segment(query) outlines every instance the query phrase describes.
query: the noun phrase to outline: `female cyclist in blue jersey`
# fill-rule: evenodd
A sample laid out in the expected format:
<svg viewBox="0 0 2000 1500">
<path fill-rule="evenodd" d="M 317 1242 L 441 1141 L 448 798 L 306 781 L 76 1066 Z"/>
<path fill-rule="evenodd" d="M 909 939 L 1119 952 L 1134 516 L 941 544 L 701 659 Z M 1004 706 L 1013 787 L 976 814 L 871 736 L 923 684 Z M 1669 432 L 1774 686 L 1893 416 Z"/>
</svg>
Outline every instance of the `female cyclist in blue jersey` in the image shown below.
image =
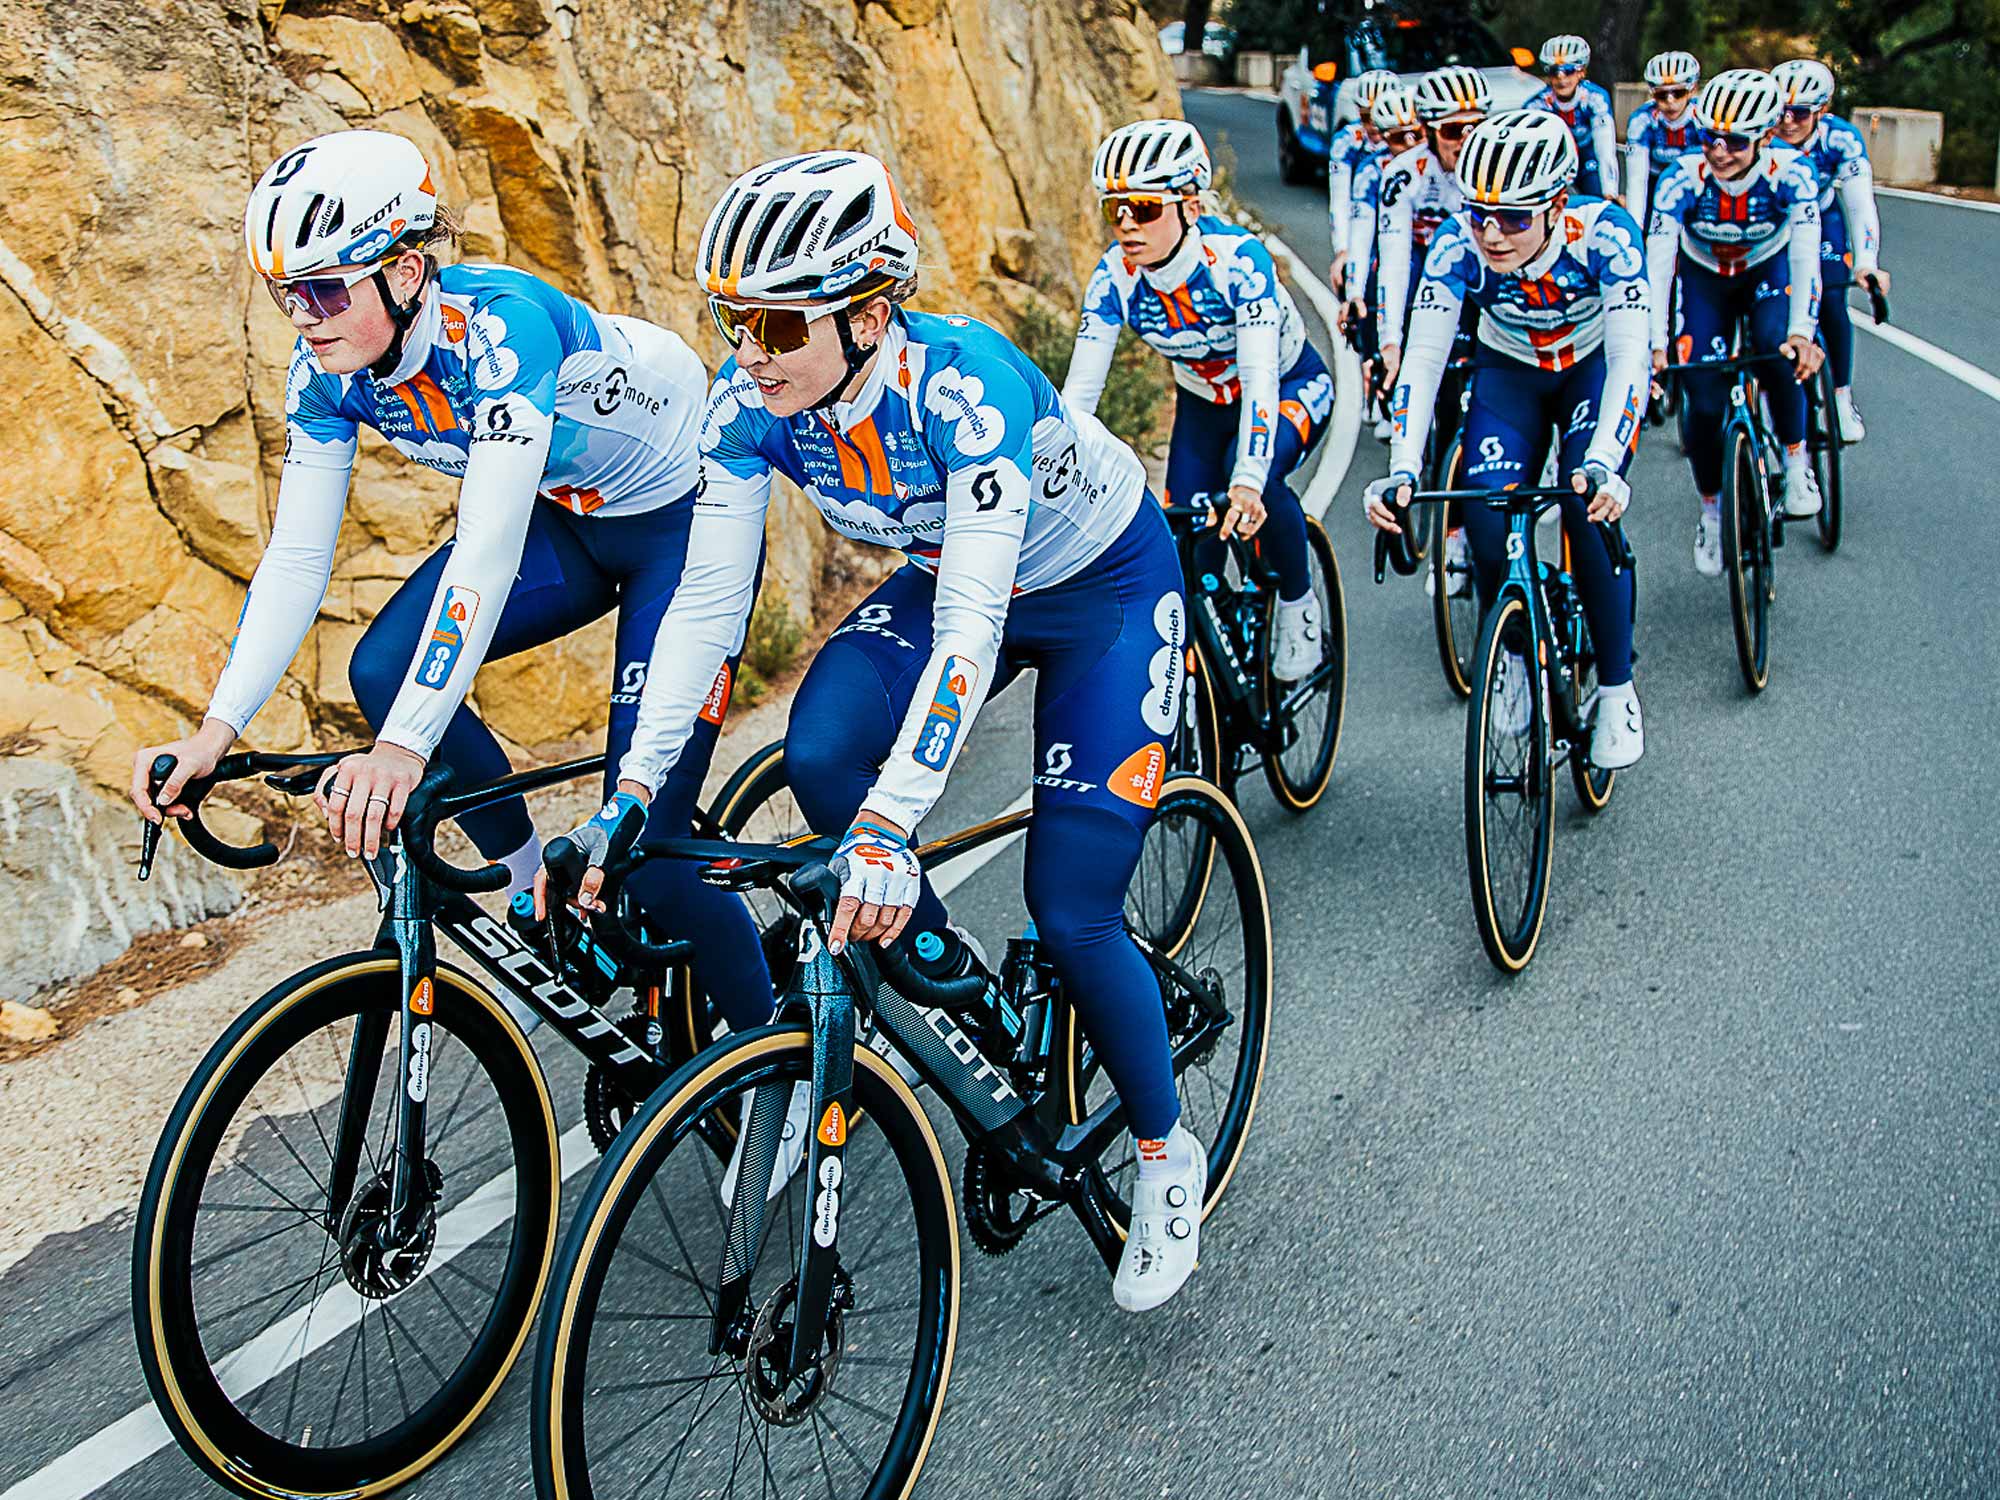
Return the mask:
<svg viewBox="0 0 2000 1500">
<path fill-rule="evenodd" d="M 916 288 L 918 237 L 882 162 L 859 152 L 819 151 L 771 162 L 737 178 L 708 216 L 695 255 L 716 324 L 734 352 L 713 381 L 701 432 L 704 474 L 683 582 L 663 619 L 620 789 L 643 801 L 680 762 L 716 672 L 744 640 L 773 477 L 794 481 L 839 533 L 902 552 L 907 560 L 836 628 L 799 686 L 784 745 L 790 788 L 813 827 L 841 840 L 834 868 L 843 883 L 829 944 L 947 933 L 947 916 L 912 853 L 915 830 L 940 795 L 984 701 L 1027 666 L 1036 669 L 1035 765 L 1062 768 L 1037 778 L 1025 870 L 1026 904 L 1122 1100 L 1140 1149 L 1132 1231 L 1113 1285 L 1119 1305 L 1138 1311 L 1171 1297 L 1193 1270 L 1208 1162 L 1180 1117 L 1157 981 L 1125 929 L 1123 899 L 1162 786 L 1181 699 L 1185 629 L 1178 554 L 1137 458 L 1093 417 L 1070 408 L 1032 362 L 993 329 L 970 318 L 909 312 L 899 304 Z"/>
<path fill-rule="evenodd" d="M 1866 434 L 1852 397 L 1854 333 L 1846 300 L 1847 287 L 1855 281 L 1888 292 L 1890 275 L 1879 266 L 1880 232 L 1870 164 L 1862 135 L 1851 123 L 1828 112 L 1836 84 L 1829 68 L 1814 59 L 1795 59 L 1778 64 L 1771 72 L 1780 87 L 1783 106 L 1775 139 L 1800 151 L 1813 165 L 1820 184 L 1822 298 L 1818 331 L 1832 369 L 1841 439 L 1858 443 Z"/>
<path fill-rule="evenodd" d="M 1328 193 L 1329 227 L 1332 252 L 1329 286 L 1337 291 L 1341 286 L 1349 249 L 1348 237 L 1353 208 L 1354 173 L 1362 164 L 1381 151 L 1381 134 L 1370 119 L 1373 106 L 1382 89 L 1398 82 L 1395 74 L 1383 68 L 1362 73 L 1352 83 L 1350 95 L 1358 116 L 1340 127 L 1333 135 L 1329 150 Z"/>
<path fill-rule="evenodd" d="M 1684 337 L 1693 360 L 1727 357 L 1736 321 L 1746 319 L 1752 353 L 1781 354 L 1794 365 L 1791 380 L 1769 371 L 1760 384 L 1776 434 L 1784 445 L 1785 511 L 1794 517 L 1816 514 L 1822 501 L 1805 452 L 1805 399 L 1801 384 L 1817 371 L 1824 354 L 1815 341 L 1819 298 L 1818 182 L 1809 163 L 1793 149 L 1769 141 L 1782 109 L 1779 86 L 1769 73 L 1742 69 L 1724 72 L 1705 84 L 1693 107 L 1703 142 L 1700 154 L 1685 156 L 1659 180 L 1647 235 L 1647 259 L 1652 292 L 1652 357 L 1656 370 L 1668 363 L 1667 297 L 1678 267 Z M 1695 567 L 1705 576 L 1721 575 L 1719 500 L 1723 463 L 1721 429 L 1730 377 L 1714 370 L 1689 370 L 1683 378 L 1689 462 L 1701 502 L 1695 545 Z"/>
<path fill-rule="evenodd" d="M 209 773 L 272 693 L 312 624 L 330 579 L 361 427 L 372 428 L 409 459 L 461 479 L 455 536 L 400 585 L 357 644 L 349 669 L 356 702 L 377 735 L 373 748 L 329 767 L 318 798 L 347 853 L 375 856 L 433 758 L 474 782 L 507 774 L 507 754 L 464 702 L 480 663 L 564 637 L 615 608 L 619 623 L 607 742 L 613 765 L 626 749 L 657 627 L 680 578 L 700 466 L 696 440 L 707 381 L 701 362 L 676 334 L 636 319 L 601 314 L 528 274 L 504 267 L 440 266 L 434 253 L 453 236 L 421 151 L 395 134 L 355 130 L 319 137 L 282 156 L 255 185 L 244 218 L 249 263 L 299 334 L 284 392 L 287 443 L 271 540 L 255 573 L 230 654 L 202 725 L 191 737 L 136 753 L 131 796 L 148 818 L 186 813 L 176 800 L 189 778 Z M 740 1026 L 769 1018 L 771 985 L 744 905 L 662 860 L 635 877 L 632 892 L 670 934 L 702 932 L 696 972 Z M 727 696 L 727 670 L 718 662 L 700 731 L 645 828 L 648 839 L 685 834 Z M 541 848 L 519 799 L 465 815 L 466 833 L 512 873 L 510 895 L 532 882 Z M 178 762 L 155 804 L 145 783 L 152 758 L 165 752 Z"/>
<path fill-rule="evenodd" d="M 1592 49 L 1582 36 L 1563 34 L 1546 39 L 1537 56 L 1548 75 L 1548 85 L 1529 100 L 1526 107 L 1553 113 L 1570 130 L 1580 158 L 1576 190 L 1582 196 L 1616 199 L 1620 185 L 1616 167 L 1616 130 L 1612 98 L 1602 86 L 1586 79 Z"/>
<path fill-rule="evenodd" d="M 1620 205 L 1568 194 L 1577 171 L 1574 142 L 1559 120 L 1523 109 L 1490 117 L 1467 136 L 1456 170 L 1468 205 L 1445 222 L 1432 242 L 1410 320 L 1388 476 L 1367 486 L 1364 501 L 1369 522 L 1393 533 L 1409 522 L 1407 503 L 1419 471 L 1434 398 L 1465 303 L 1479 308 L 1478 342 L 1464 432 L 1467 483 L 1500 489 L 1534 483 L 1555 432 L 1560 471 L 1570 477 L 1577 497 L 1561 505 L 1570 561 L 1597 651 L 1599 684 L 1590 759 L 1607 770 L 1631 766 L 1644 753 L 1641 711 L 1632 679 L 1633 587 L 1631 570 L 1616 570 L 1595 522 L 1617 520 L 1631 496 L 1622 474 L 1636 441 L 1647 392 L 1648 289 L 1638 227 Z M 1506 575 L 1506 519 L 1486 505 L 1467 504 L 1463 513 L 1481 602 L 1489 605 Z M 1503 668 L 1498 714 L 1514 733 L 1530 721 L 1534 678 L 1525 659 L 1510 655 Z"/>
<path fill-rule="evenodd" d="M 1646 222 L 1653 189 L 1660 175 L 1682 156 L 1700 149 L 1691 108 L 1692 93 L 1700 81 L 1700 62 L 1686 51 L 1666 51 L 1649 58 L 1643 71 L 1650 98 L 1630 115 L 1625 136 L 1629 155 L 1623 203 L 1642 227 Z"/>
<path fill-rule="evenodd" d="M 1333 404 L 1333 383 L 1267 250 L 1252 232 L 1200 211 L 1198 195 L 1211 185 L 1212 163 L 1200 134 L 1184 120 L 1154 119 L 1123 126 L 1099 144 L 1091 171 L 1104 215 L 1118 237 L 1091 275 L 1062 396 L 1072 412 L 1094 413 L 1113 359 L 1120 327 L 1128 327 L 1170 362 L 1178 389 L 1165 482 L 1168 502 L 1228 490 L 1219 536 L 1261 534 L 1262 551 L 1278 574 L 1280 597 L 1274 615 L 1271 670 L 1278 679 L 1299 681 L 1322 659 L 1317 601 L 1313 593 L 1304 513 L 1286 480 L 1317 444 Z"/>
<path fill-rule="evenodd" d="M 1380 87 L 1370 113 L 1377 145 L 1354 169 L 1350 197 L 1351 203 L 1340 326 L 1361 361 L 1364 388 L 1379 414 L 1373 436 L 1386 443 L 1392 430 L 1379 399 L 1386 382 L 1381 376 L 1378 311 L 1380 302 L 1379 236 L 1382 180 L 1391 162 L 1425 142 L 1414 89 L 1398 81 Z"/>
</svg>

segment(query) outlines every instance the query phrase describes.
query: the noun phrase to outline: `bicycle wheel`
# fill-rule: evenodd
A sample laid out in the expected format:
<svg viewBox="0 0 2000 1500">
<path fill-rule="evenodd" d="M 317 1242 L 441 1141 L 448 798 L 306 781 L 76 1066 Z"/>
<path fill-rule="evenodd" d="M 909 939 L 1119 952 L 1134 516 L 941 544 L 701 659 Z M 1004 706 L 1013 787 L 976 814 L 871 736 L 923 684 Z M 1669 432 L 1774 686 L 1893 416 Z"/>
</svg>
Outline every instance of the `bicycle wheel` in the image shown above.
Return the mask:
<svg viewBox="0 0 2000 1500">
<path fill-rule="evenodd" d="M 1815 383 L 1815 398 L 1809 410 L 1808 444 L 1822 497 L 1822 506 L 1815 520 L 1822 549 L 1830 553 L 1838 549 L 1842 534 L 1843 472 L 1843 441 L 1830 361 L 1823 362 Z"/>
<path fill-rule="evenodd" d="M 1270 923 L 1260 862 L 1240 813 L 1215 787 L 1189 779 L 1176 779 L 1166 786 L 1126 901 L 1127 926 L 1207 988 L 1203 997 L 1162 964 L 1154 964 L 1166 1013 L 1169 1042 L 1179 1054 L 1219 1001 L 1230 1016 L 1221 1033 L 1178 1060 L 1177 1087 L 1184 1123 L 1207 1146 L 1209 1173 L 1204 1218 L 1220 1200 L 1242 1155 L 1257 1100 L 1267 1048 L 1273 981 Z M 1080 1123 L 1113 1094 L 1073 1007 L 1064 1005 L 1055 1070 L 1057 1118 Z M 1132 1136 L 1121 1133 L 1100 1157 L 1108 1213 L 1122 1235 L 1129 1218 L 1129 1194 L 1137 1172 Z M 1171 870 L 1206 862 L 1209 874 L 1196 920 L 1185 921 L 1178 895 L 1185 882 Z"/>
<path fill-rule="evenodd" d="M 1733 632 L 1739 669 L 1748 690 L 1760 693 L 1768 683 L 1769 607 L 1771 601 L 1770 554 L 1763 486 L 1752 435 L 1744 425 L 1730 425 L 1720 501 L 1721 551 L 1729 588 Z"/>
<path fill-rule="evenodd" d="M 1506 974 L 1522 971 L 1532 959 L 1544 919 L 1552 859 L 1553 830 L 1549 736 L 1545 692 L 1533 665 L 1525 725 L 1507 725 L 1501 712 L 1503 657 L 1510 653 L 1534 663 L 1536 641 L 1527 601 L 1517 592 L 1507 591 L 1485 621 L 1476 655 L 1476 687 L 1468 706 L 1465 748 L 1465 834 L 1473 908 L 1482 943 L 1492 963 Z"/>
<path fill-rule="evenodd" d="M 855 1097 L 875 1128 L 849 1136 L 839 1175 L 821 1189 L 797 1172 L 772 1201 L 763 1240 L 755 1246 L 747 1302 L 712 1351 L 710 1330 L 730 1227 L 719 1194 L 722 1166 L 696 1127 L 706 1116 L 739 1116 L 742 1100 L 760 1085 L 788 1086 L 811 1078 L 813 1037 L 805 1027 L 781 1026 L 743 1033 L 690 1063 L 657 1091 L 602 1164 L 566 1238 L 538 1350 L 533 1408 L 533 1449 L 538 1493 L 547 1500 L 617 1500 L 644 1495 L 855 1495 L 900 1500 L 914 1487 L 941 1410 L 954 1348 L 959 1294 L 959 1248 L 951 1185 L 937 1138 L 915 1097 L 887 1064 L 863 1048 L 855 1054 Z M 826 1340 L 807 1369 L 787 1378 L 777 1367 L 788 1346 L 800 1246 L 833 1215 L 840 1254 Z"/>
<path fill-rule="evenodd" d="M 1326 681 L 1293 709 L 1283 729 L 1284 747 L 1264 756 L 1263 769 L 1273 795 L 1292 812 L 1308 810 L 1321 798 L 1330 779 L 1343 729 L 1348 656 L 1344 598 L 1337 558 L 1322 523 L 1308 516 L 1306 526 L 1312 569 L 1312 587 L 1322 620 L 1321 663 L 1331 669 Z M 1260 670 L 1264 714 L 1276 721 L 1293 686 L 1271 676 L 1267 651 Z M 1264 638 L 1270 640 L 1278 600 L 1273 592 Z"/>
<path fill-rule="evenodd" d="M 1470 696 L 1472 684 L 1472 660 L 1478 637 L 1479 609 L 1469 544 L 1465 542 L 1461 560 L 1450 562 L 1449 530 L 1458 505 L 1431 505 L 1428 523 L 1433 531 L 1429 580 L 1434 633 L 1447 686 L 1460 699 Z M 1441 488 L 1456 488 L 1460 482 L 1463 463 L 1462 446 L 1454 444 Z"/>
<path fill-rule="evenodd" d="M 1209 669 L 1199 650 L 1191 647 L 1187 650 L 1183 710 L 1169 761 L 1169 773 L 1192 775 L 1223 785 L 1228 781 L 1223 766 L 1222 718 Z"/>
<path fill-rule="evenodd" d="M 218 1039 L 185 1087 L 155 1150 L 135 1224 L 132 1309 L 142 1365 L 159 1411 L 182 1448 L 216 1483 L 242 1496 L 373 1496 L 403 1484 L 443 1456 L 491 1400 L 523 1345 L 553 1256 L 560 1175 L 556 1124 L 547 1088 L 525 1037 L 477 982 L 452 968 L 437 969 L 435 1010 L 420 1041 L 429 1116 L 419 1182 L 436 1196 L 406 1231 L 388 1222 L 401 1041 L 401 976 L 396 958 L 360 953 L 330 960 L 289 979 L 258 1000 Z M 352 1188 L 336 1199 L 339 1159 L 352 1164 Z"/>
<path fill-rule="evenodd" d="M 1573 784 L 1579 802 L 1592 816 L 1601 812 L 1611 799 L 1617 772 L 1596 766 L 1588 757 L 1595 709 L 1583 707 L 1594 703 L 1599 687 L 1594 645 L 1583 610 L 1578 607 L 1571 609 L 1566 645 L 1575 677 L 1575 695 L 1583 723 L 1572 727 L 1576 730 L 1567 757 Z"/>
</svg>

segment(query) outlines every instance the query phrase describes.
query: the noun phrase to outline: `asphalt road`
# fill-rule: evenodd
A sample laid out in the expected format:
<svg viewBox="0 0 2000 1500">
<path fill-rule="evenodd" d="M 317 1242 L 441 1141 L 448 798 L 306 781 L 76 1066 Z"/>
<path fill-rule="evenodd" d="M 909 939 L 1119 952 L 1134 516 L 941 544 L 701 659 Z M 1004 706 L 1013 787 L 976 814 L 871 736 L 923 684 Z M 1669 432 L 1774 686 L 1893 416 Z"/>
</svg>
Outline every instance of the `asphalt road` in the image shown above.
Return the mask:
<svg viewBox="0 0 2000 1500">
<path fill-rule="evenodd" d="M 1348 726 L 1331 794 L 1304 819 L 1281 813 L 1253 776 L 1242 791 L 1274 903 L 1279 989 L 1270 1060 L 1249 1149 L 1189 1290 L 1155 1315 L 1119 1314 L 1093 1251 L 1063 1218 L 998 1262 L 970 1249 L 950 1400 L 919 1493 L 925 1497 L 1290 1496 L 1938 1496 L 2000 1494 L 2000 1196 L 1996 1108 L 2000 816 L 1982 775 L 2000 727 L 1992 681 L 2000 624 L 1969 563 L 2000 552 L 1995 403 L 1913 357 L 1860 335 L 1858 392 L 1870 437 L 1848 455 L 1848 535 L 1833 558 L 1806 539 L 1780 553 L 1772 686 L 1752 701 L 1734 668 L 1724 584 L 1692 572 L 1693 491 L 1671 440 L 1652 433 L 1637 460 L 1630 530 L 1641 559 L 1639 641 L 1649 752 L 1595 822 L 1560 801 L 1552 910 L 1533 969 L 1507 982 L 1482 957 L 1468 906 L 1459 811 L 1463 710 L 1442 686 L 1418 582 L 1373 583 L 1356 493 L 1384 456 L 1366 436 L 1327 520 L 1344 565 L 1352 662 Z M 126 1311 L 128 1225 L 116 1220 L 48 1244 L 0 1280 L 0 1494 L 145 1401 Z M 2000 247 L 2000 217 L 1885 199 L 1885 239 L 1903 328 L 1993 370 L 2000 306 L 1975 275 Z M 1324 262 L 1323 191 L 1275 183 L 1267 102 L 1190 94 L 1189 117 L 1237 151 L 1236 191 L 1303 255 Z M 484 1420 L 413 1492 L 490 1499 L 531 1493 L 525 1363 Z M 984 717 L 935 829 L 997 811 L 1026 787 L 1026 701 L 1018 688 Z M 1020 923 L 1017 850 L 971 878 L 953 905 L 994 946 Z M 94 1492 L 124 1500 L 202 1495 L 207 1484 L 169 1447 Z M 542 1047 L 565 1126 L 579 1117 L 575 1068 L 554 1044 Z"/>
</svg>

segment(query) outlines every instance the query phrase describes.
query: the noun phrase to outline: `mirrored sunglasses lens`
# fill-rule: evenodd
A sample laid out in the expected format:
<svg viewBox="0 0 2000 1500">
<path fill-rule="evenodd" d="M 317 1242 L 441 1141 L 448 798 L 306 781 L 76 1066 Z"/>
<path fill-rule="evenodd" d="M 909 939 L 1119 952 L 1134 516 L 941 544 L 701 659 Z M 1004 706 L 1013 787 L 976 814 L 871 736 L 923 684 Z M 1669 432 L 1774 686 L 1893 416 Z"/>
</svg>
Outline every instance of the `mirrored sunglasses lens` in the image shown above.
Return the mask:
<svg viewBox="0 0 2000 1500">
<path fill-rule="evenodd" d="M 302 309 L 315 319 L 325 319 L 346 311 L 351 305 L 351 289 L 339 278 L 325 278 L 283 282 L 266 278 L 267 289 L 282 313 L 290 318 L 295 308 Z"/>
<path fill-rule="evenodd" d="M 768 354 L 788 354 L 803 347 L 810 339 L 810 324 L 803 311 L 792 308 L 739 308 L 715 301 L 712 306 L 718 327 L 727 343 L 734 350 L 746 335 Z"/>
<path fill-rule="evenodd" d="M 1165 211 L 1164 200 L 1128 197 L 1115 197 L 1103 200 L 1103 212 L 1108 222 L 1115 226 L 1122 215 L 1129 214 L 1136 224 L 1149 224 L 1158 220 Z"/>
</svg>

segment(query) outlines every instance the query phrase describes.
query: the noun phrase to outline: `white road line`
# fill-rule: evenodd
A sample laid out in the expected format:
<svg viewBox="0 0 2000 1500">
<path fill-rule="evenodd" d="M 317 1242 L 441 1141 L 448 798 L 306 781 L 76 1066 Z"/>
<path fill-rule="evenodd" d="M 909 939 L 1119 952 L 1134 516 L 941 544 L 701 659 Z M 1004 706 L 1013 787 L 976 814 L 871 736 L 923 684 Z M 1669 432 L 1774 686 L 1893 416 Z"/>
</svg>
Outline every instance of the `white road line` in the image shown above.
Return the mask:
<svg viewBox="0 0 2000 1500">
<path fill-rule="evenodd" d="M 1211 86 L 1197 86 L 1186 89 L 1184 92 L 1235 98 L 1245 98 L 1262 102 L 1277 103 L 1282 102 L 1282 95 L 1273 91 L 1243 88 L 1230 88 Z"/>
<path fill-rule="evenodd" d="M 1360 421 L 1360 368 L 1358 358 L 1347 341 L 1338 335 L 1339 302 L 1325 282 L 1276 234 L 1265 232 L 1263 241 L 1276 257 L 1287 263 L 1289 274 L 1307 296 L 1334 341 L 1334 366 L 1336 397 L 1327 444 L 1301 505 L 1315 519 L 1321 518 L 1349 471 L 1357 443 Z"/>
<path fill-rule="evenodd" d="M 0 1493 L 0 1500 L 83 1500 L 174 1441 L 155 1407 L 150 1402 L 92 1434 L 67 1452 Z M 244 1397 L 356 1325 L 369 1305 L 341 1281 L 314 1301 L 251 1339 L 221 1360 L 216 1372 L 231 1398 Z M 504 1223 L 513 1211 L 514 1174 L 511 1168 L 486 1182 L 438 1221 L 436 1246 L 424 1276 L 438 1270 Z M 954 890 L 1024 836 L 1025 830 L 992 842 L 941 868 L 932 883 L 940 898 Z M 578 1123 L 560 1138 L 560 1169 L 564 1182 L 599 1158 L 585 1125 Z M 1033 795 L 1028 792 L 1004 810 L 1010 814 L 1029 807 Z"/>
<path fill-rule="evenodd" d="M 1865 313 L 1858 311 L 1851 320 L 1854 327 L 1898 348 L 1957 380 L 1990 399 L 2000 403 L 2000 378 L 1965 360 L 1893 325 L 1876 325 Z"/>
<path fill-rule="evenodd" d="M 1963 199 L 1939 193 L 1888 187 L 1877 185 L 1874 191 L 1880 196 L 1947 205 L 1987 213 L 2000 213 L 2000 205 L 1979 200 Z"/>
</svg>

